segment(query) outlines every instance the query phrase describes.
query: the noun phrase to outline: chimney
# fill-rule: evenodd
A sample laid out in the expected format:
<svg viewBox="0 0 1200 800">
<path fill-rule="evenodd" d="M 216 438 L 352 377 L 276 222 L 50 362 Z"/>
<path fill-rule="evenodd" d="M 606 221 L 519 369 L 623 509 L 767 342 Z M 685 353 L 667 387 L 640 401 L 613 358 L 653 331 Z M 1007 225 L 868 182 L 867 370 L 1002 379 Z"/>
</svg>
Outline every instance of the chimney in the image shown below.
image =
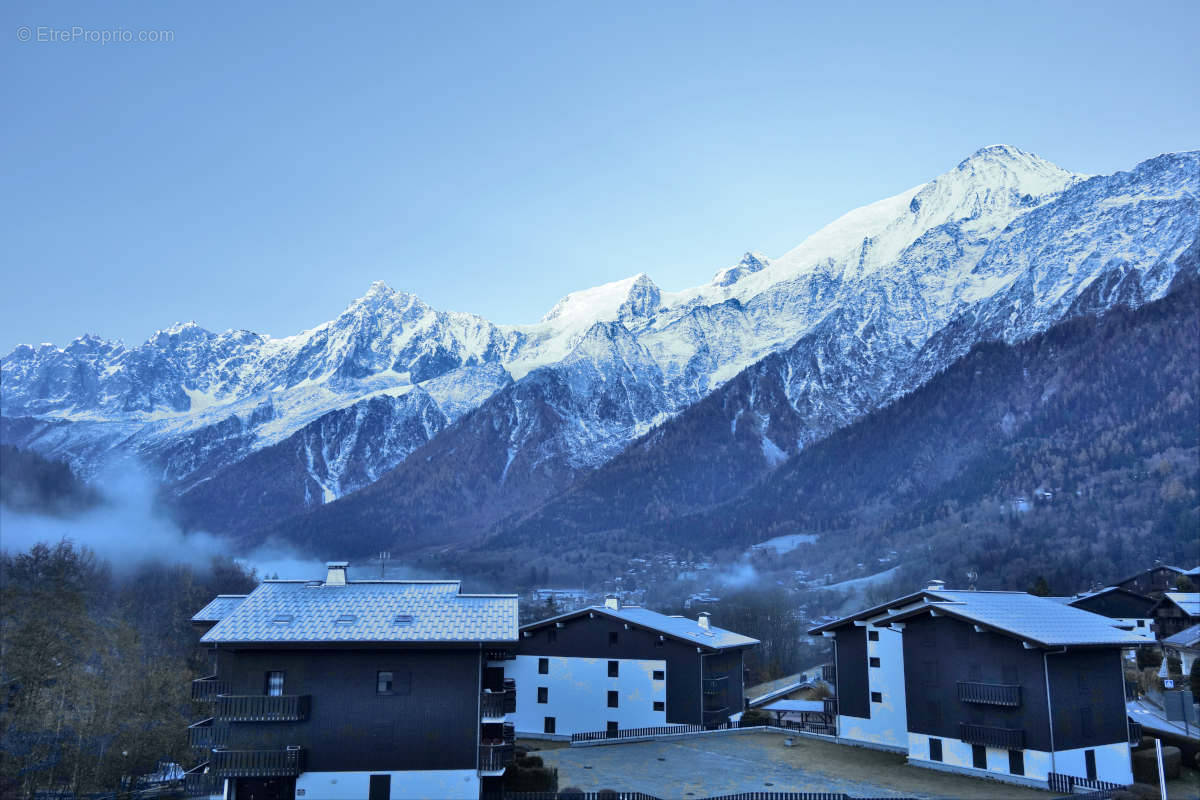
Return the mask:
<svg viewBox="0 0 1200 800">
<path fill-rule="evenodd" d="M 606 595 L 605 600 L 605 608 L 613 610 L 620 610 L 620 602 L 617 596 L 613 595 Z"/>
<path fill-rule="evenodd" d="M 945 586 L 945 581 L 934 579 L 929 581 L 927 588 L 927 591 L 938 591 L 943 590 Z"/>
<path fill-rule="evenodd" d="M 327 562 L 327 576 L 325 586 L 345 586 L 347 582 L 346 578 L 347 574 L 348 562 L 343 561 L 339 562 Z"/>
<path fill-rule="evenodd" d="M 701 612 L 698 616 L 698 623 L 700 627 L 706 631 L 710 629 L 709 616 L 710 616 L 708 612 Z"/>
</svg>

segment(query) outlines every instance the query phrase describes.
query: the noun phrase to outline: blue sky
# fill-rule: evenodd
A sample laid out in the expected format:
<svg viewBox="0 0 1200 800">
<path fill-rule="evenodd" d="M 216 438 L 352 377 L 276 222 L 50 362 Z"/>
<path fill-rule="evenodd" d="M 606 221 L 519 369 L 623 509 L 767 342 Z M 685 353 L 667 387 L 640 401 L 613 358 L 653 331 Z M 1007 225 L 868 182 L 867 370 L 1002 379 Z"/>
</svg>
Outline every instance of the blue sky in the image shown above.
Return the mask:
<svg viewBox="0 0 1200 800">
<path fill-rule="evenodd" d="M 20 342 L 67 342 L 85 331 L 136 343 L 178 320 L 285 336 L 329 319 L 378 278 L 442 308 L 476 312 L 498 322 L 533 322 L 566 292 L 645 271 L 665 290 L 697 285 L 753 248 L 777 256 L 839 214 L 932 178 L 983 145 L 1007 142 L 1083 173 L 1113 172 L 1161 152 L 1200 147 L 1200 60 L 1195 43 L 1200 3 L 1047 3 L 1020 4 L 859 4 L 845 12 L 832 3 L 522 3 L 236 4 L 231 3 L 127 4 L 7 3 L 0 13 L 0 66 L 4 71 L 0 227 L 5 247 L 0 302 L 0 352 Z M 42 29 L 172 31 L 170 43 L 36 42 Z"/>
</svg>

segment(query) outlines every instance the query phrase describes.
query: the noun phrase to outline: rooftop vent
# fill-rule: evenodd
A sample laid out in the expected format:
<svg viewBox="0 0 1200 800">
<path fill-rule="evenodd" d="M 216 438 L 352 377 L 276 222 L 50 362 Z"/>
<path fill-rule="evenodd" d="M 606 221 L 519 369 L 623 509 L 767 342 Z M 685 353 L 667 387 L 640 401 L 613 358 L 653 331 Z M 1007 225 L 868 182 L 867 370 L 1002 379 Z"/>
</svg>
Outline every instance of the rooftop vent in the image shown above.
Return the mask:
<svg viewBox="0 0 1200 800">
<path fill-rule="evenodd" d="M 698 623 L 700 627 L 706 631 L 710 629 L 709 617 L 709 613 L 705 612 L 701 612 L 698 616 Z"/>
<path fill-rule="evenodd" d="M 414 620 L 413 616 L 408 614 L 397 614 L 393 620 L 393 624 L 397 626 L 411 626 Z"/>
<path fill-rule="evenodd" d="M 284 625 L 292 623 L 294 620 L 294 615 L 290 614 L 277 614 L 272 620 L 272 624 L 277 624 Z"/>
<path fill-rule="evenodd" d="M 357 622 L 357 616 L 352 614 L 342 614 L 335 620 L 335 624 L 342 625 L 349 625 Z"/>
<path fill-rule="evenodd" d="M 620 601 L 616 596 L 612 595 L 605 596 L 605 608 L 613 610 L 620 610 Z"/>
<path fill-rule="evenodd" d="M 945 582 L 938 579 L 934 579 L 929 581 L 927 588 L 927 591 L 938 591 L 943 590 L 945 586 Z"/>
<path fill-rule="evenodd" d="M 326 586 L 344 586 L 347 582 L 346 578 L 347 574 L 348 562 L 343 561 L 339 562 L 327 562 L 327 577 L 325 583 Z"/>
</svg>

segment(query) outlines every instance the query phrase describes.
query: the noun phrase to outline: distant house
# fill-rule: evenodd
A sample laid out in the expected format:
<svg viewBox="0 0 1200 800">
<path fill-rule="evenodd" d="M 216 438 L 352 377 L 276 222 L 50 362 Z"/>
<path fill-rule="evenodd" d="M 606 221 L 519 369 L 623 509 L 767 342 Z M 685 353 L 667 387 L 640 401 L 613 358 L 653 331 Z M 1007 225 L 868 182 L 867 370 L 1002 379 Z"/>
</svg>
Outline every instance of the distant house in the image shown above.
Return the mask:
<svg viewBox="0 0 1200 800">
<path fill-rule="evenodd" d="M 1158 639 L 1166 639 L 1195 624 L 1200 623 L 1200 592 L 1166 592 L 1153 608 L 1154 630 Z"/>
<path fill-rule="evenodd" d="M 1200 622 L 1162 640 L 1161 644 L 1167 657 L 1180 658 L 1182 669 L 1182 675 L 1189 676 L 1193 664 L 1200 655 Z M 1193 692 L 1197 691 L 1200 687 L 1193 687 Z"/>
<path fill-rule="evenodd" d="M 1177 587 L 1180 577 L 1186 577 L 1195 584 L 1200 585 L 1200 566 L 1188 569 L 1167 565 L 1158 564 L 1115 583 L 1115 587 L 1129 590 L 1144 595 L 1159 597 L 1164 593 Z"/>
<path fill-rule="evenodd" d="M 1157 603 L 1155 599 L 1130 590 L 1117 587 L 1108 587 L 1096 591 L 1060 598 L 1049 598 L 1111 619 L 1114 625 L 1153 638 L 1152 629 L 1152 610 Z"/>
<path fill-rule="evenodd" d="M 536 588 L 531 591 L 532 600 L 544 602 L 552 601 L 558 604 L 585 603 L 588 597 L 588 591 L 581 589 Z"/>
<path fill-rule="evenodd" d="M 503 675 L 523 687 L 511 718 L 519 735 L 565 738 L 577 732 L 615 731 L 672 724 L 716 724 L 743 710 L 743 653 L 759 641 L 709 624 L 707 613 L 696 619 L 663 615 L 645 608 L 623 605 L 612 597 L 602 606 L 592 606 L 523 626 L 515 660 L 503 662 Z"/>
<path fill-rule="evenodd" d="M 230 800 L 336 800 L 343 798 L 386 800 L 415 797 L 472 798 L 497 788 L 513 750 L 513 730 L 505 724 L 505 712 L 514 706 L 515 686 L 504 684 L 502 671 L 486 668 L 513 655 L 518 639 L 517 596 L 463 594 L 457 581 L 347 580 L 345 562 L 332 562 L 325 581 L 265 581 L 247 596 L 219 596 L 193 617 L 210 652 L 213 674 L 192 684 L 192 698 L 210 704 L 210 716 L 189 727 L 190 742 L 201 755 L 201 765 L 187 774 L 188 788 Z"/>
<path fill-rule="evenodd" d="M 1043 787 L 1050 785 L 1052 774 L 1119 783 L 1131 783 L 1130 738 L 1123 689 L 1122 648 L 1151 645 L 1147 639 L 1115 627 L 1107 619 L 1063 603 L 1016 592 L 950 591 L 936 586 L 819 626 L 809 632 L 835 640 L 837 735 L 857 744 L 906 753 L 910 763 Z"/>
</svg>

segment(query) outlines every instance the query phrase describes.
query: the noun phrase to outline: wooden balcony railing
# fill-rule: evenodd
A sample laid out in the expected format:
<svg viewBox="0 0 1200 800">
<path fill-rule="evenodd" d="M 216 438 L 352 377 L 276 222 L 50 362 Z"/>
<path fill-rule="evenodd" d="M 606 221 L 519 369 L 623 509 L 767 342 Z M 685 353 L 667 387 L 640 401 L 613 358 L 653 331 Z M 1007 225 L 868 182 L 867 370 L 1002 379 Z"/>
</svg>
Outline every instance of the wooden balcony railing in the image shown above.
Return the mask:
<svg viewBox="0 0 1200 800">
<path fill-rule="evenodd" d="M 204 762 L 184 774 L 183 789 L 185 797 L 207 797 L 214 794 L 221 794 L 223 781 L 224 780 L 209 772 L 210 762 Z"/>
<path fill-rule="evenodd" d="M 1024 749 L 1024 731 L 1020 729 L 1001 728 L 969 723 L 960 723 L 960 739 L 965 743 L 982 745 L 1002 749 Z"/>
<path fill-rule="evenodd" d="M 210 772 L 218 777 L 297 777 L 303 770 L 304 763 L 303 750 L 296 746 L 281 750 L 213 750 L 210 765 Z"/>
<path fill-rule="evenodd" d="M 216 718 L 223 721 L 236 722 L 274 722 L 301 721 L 308 718 L 310 695 L 222 695 L 217 698 Z"/>
<path fill-rule="evenodd" d="M 479 772 L 492 773 L 502 772 L 508 764 L 512 762 L 514 755 L 514 748 L 512 744 L 498 743 L 489 744 L 485 743 L 480 745 L 479 754 Z"/>
<path fill-rule="evenodd" d="M 705 695 L 716 695 L 724 693 L 727 689 L 728 685 L 728 674 L 718 674 L 704 677 L 702 681 L 702 690 Z"/>
<path fill-rule="evenodd" d="M 824 664 L 822 667 L 822 680 L 831 684 L 836 684 L 836 669 L 834 664 Z"/>
<path fill-rule="evenodd" d="M 957 681 L 958 698 L 961 702 L 1016 707 L 1021 704 L 1021 685 L 988 683 L 965 681 Z"/>
<path fill-rule="evenodd" d="M 482 719 L 500 719 L 509 713 L 515 713 L 516 708 L 515 701 L 515 690 L 507 690 L 498 692 L 482 692 L 481 697 L 480 711 Z"/>
<path fill-rule="evenodd" d="M 188 731 L 189 743 L 191 747 L 207 750 L 227 744 L 229 726 L 214 724 L 214 718 L 209 718 L 190 725 Z"/>
<path fill-rule="evenodd" d="M 229 682 L 220 680 L 214 675 L 194 680 L 191 689 L 191 698 L 195 701 L 215 701 L 218 695 L 230 693 Z"/>
</svg>

